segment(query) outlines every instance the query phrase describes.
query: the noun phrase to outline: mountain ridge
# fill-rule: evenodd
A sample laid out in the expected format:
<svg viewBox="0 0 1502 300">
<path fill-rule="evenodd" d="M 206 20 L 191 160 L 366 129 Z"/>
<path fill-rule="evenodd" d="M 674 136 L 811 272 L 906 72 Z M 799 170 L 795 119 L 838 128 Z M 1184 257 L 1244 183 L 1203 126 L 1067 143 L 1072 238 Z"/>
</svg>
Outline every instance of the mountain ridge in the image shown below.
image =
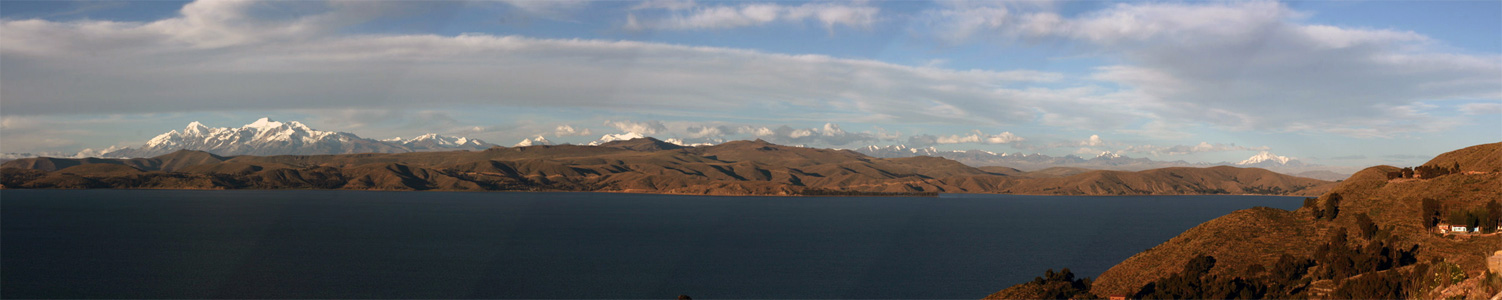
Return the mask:
<svg viewBox="0 0 1502 300">
<path fill-rule="evenodd" d="M 184 150 L 152 158 L 122 159 L 81 159 L 35 158 L 4 162 L 5 188 L 100 188 L 309 189 L 575 191 L 726 195 L 904 195 L 943 193 L 1000 193 L 1054 195 L 1313 194 L 1331 186 L 1329 182 L 1274 173 L 1266 170 L 1228 167 L 1204 168 L 1172 168 L 1139 172 L 1095 170 L 1056 175 L 1015 176 L 978 169 L 949 159 L 934 157 L 874 158 L 854 151 L 783 146 L 761 141 L 732 141 L 713 146 L 684 147 L 647 137 L 592 146 L 570 145 L 546 145 L 467 151 L 343 154 L 335 155 L 219 156 L 208 152 Z M 133 167 L 143 172 L 122 175 L 108 172 L 96 174 L 79 170 L 63 172 L 66 168 L 92 164 L 112 164 Z"/>
</svg>

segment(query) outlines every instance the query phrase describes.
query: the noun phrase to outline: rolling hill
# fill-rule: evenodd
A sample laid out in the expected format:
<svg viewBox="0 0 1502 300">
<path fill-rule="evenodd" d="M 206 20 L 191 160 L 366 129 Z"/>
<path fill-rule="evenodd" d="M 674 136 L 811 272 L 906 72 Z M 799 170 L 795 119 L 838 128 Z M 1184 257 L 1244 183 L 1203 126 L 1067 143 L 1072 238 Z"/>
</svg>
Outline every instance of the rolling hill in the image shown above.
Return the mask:
<svg viewBox="0 0 1502 300">
<path fill-rule="evenodd" d="M 3 188 L 270 189 L 577 191 L 720 195 L 902 195 L 942 193 L 999 193 L 1056 195 L 1156 195 L 1207 194 L 1316 195 L 1328 189 L 1334 183 L 1274 173 L 1266 170 L 1229 167 L 1156 169 L 1137 172 L 1064 169 L 1025 172 L 997 168 L 977 169 L 949 159 L 930 157 L 873 158 L 853 151 L 782 146 L 760 141 L 735 141 L 712 146 L 684 147 L 647 137 L 592 146 L 546 145 L 507 148 L 495 147 L 482 151 L 341 154 L 335 155 L 219 156 L 205 152 L 183 150 L 151 158 L 123 159 L 77 159 L 43 158 L 21 159 L 3 163 Z"/>
</svg>

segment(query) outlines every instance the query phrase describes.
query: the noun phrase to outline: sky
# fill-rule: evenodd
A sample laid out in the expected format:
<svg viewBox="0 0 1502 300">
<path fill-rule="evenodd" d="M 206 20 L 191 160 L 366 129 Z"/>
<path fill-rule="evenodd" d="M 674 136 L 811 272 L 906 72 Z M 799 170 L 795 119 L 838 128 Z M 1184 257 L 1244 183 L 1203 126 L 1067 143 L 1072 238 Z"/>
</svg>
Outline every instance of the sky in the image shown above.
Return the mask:
<svg viewBox="0 0 1502 300">
<path fill-rule="evenodd" d="M 238 127 L 263 117 L 379 139 L 435 133 L 476 138 L 507 146 L 536 135 L 557 142 L 584 144 L 608 134 L 633 133 L 696 144 L 759 138 L 779 144 L 851 149 L 877 144 L 1092 157 L 1106 151 L 1131 157 L 1198 162 L 1240 161 L 1263 150 L 1327 166 L 1417 165 L 1442 152 L 1502 140 L 1502 1 L 1186 1 L 1182 2 L 1042 1 L 856 1 L 852 2 L 736 1 L 15 1 L 0 1 L 0 152 L 42 152 L 139 145 L 154 136 L 196 121 L 215 127 Z"/>
</svg>

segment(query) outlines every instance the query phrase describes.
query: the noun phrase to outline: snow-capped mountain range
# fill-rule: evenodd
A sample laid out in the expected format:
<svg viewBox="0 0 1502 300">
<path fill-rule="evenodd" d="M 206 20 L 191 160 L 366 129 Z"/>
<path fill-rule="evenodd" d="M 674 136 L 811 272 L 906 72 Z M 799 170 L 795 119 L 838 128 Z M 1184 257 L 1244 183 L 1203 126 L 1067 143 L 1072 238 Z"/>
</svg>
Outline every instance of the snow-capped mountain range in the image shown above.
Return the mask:
<svg viewBox="0 0 1502 300">
<path fill-rule="evenodd" d="M 409 139 L 403 139 L 399 137 L 381 140 L 381 141 L 396 143 L 411 148 L 415 151 L 440 150 L 452 150 L 459 149 L 482 150 L 496 145 L 479 140 L 463 137 L 458 137 L 444 136 L 433 133 L 428 133 L 417 137 Z"/>
<path fill-rule="evenodd" d="M 120 158 L 153 157 L 184 149 L 205 151 L 221 155 L 308 155 L 366 153 L 395 153 L 427 151 L 480 150 L 498 146 L 474 138 L 445 136 L 431 133 L 408 139 L 398 137 L 380 140 L 365 138 L 346 132 L 316 130 L 296 121 L 281 122 L 263 118 L 237 128 L 208 127 L 199 122 L 192 122 L 183 129 L 160 134 L 138 147 L 112 147 L 100 150 L 86 149 L 77 153 L 0 153 L 0 160 L 42 156 L 83 158 L 87 157 Z M 1263 151 L 1241 162 L 1193 163 L 1182 161 L 1156 161 L 1146 158 L 1134 158 L 1107 151 L 1088 159 L 1074 155 L 1058 157 L 1041 154 L 1005 153 L 977 150 L 939 150 L 933 147 L 916 148 L 903 145 L 879 146 L 873 145 L 853 150 L 872 157 L 888 158 L 927 156 L 947 158 L 972 166 L 1003 166 L 1026 170 L 1037 170 L 1055 167 L 1138 171 L 1166 167 L 1204 167 L 1220 165 L 1263 168 L 1278 172 L 1297 175 L 1319 170 L 1348 174 L 1355 170 L 1342 170 L 1338 168 L 1304 164 L 1296 159 Z M 595 145 L 646 137 L 640 133 L 607 134 L 588 145 Z M 550 145 L 555 144 L 541 135 L 518 142 L 515 147 Z M 688 143 L 676 138 L 669 138 L 665 142 L 688 147 L 713 145 L 713 143 Z"/>
<path fill-rule="evenodd" d="M 199 122 L 192 122 L 181 130 L 173 130 L 155 137 L 138 147 L 97 150 L 87 149 L 71 156 L 118 158 L 152 157 L 184 149 L 205 151 L 221 155 L 308 155 L 362 153 L 397 153 L 421 151 L 468 150 L 482 150 L 496 145 L 476 139 L 428 134 L 410 139 L 397 138 L 382 140 L 369 139 L 345 132 L 315 130 L 297 121 L 282 122 L 262 118 L 238 128 L 222 127 L 209 127 Z"/>
<path fill-rule="evenodd" d="M 1284 156 L 1279 156 L 1266 151 L 1262 151 L 1257 154 L 1243 161 L 1236 163 L 1237 166 L 1250 167 L 1268 167 L 1303 166 L 1304 164 L 1297 160 Z"/>
<path fill-rule="evenodd" d="M 514 147 L 541 146 L 544 145 L 552 145 L 553 143 L 542 136 L 540 134 L 534 138 L 524 139 L 520 142 L 514 145 Z"/>
<path fill-rule="evenodd" d="M 606 143 L 616 141 L 625 141 L 640 138 L 644 138 L 645 136 L 639 133 L 633 132 L 626 132 L 628 133 L 614 134 L 608 134 L 604 135 L 599 139 L 588 144 L 588 145 L 595 146 Z"/>
</svg>

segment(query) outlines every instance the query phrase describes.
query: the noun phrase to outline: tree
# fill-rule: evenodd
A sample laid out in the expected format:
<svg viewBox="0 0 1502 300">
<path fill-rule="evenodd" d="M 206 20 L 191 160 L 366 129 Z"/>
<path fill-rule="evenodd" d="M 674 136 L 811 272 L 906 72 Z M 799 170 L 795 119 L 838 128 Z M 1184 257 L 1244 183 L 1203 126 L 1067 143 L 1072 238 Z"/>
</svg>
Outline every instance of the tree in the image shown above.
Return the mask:
<svg viewBox="0 0 1502 300">
<path fill-rule="evenodd" d="M 1495 232 L 1499 224 L 1502 223 L 1502 206 L 1494 199 L 1487 202 L 1484 207 L 1485 216 L 1483 221 L 1481 224 L 1483 231 L 1488 233 Z"/>
<path fill-rule="evenodd" d="M 1203 255 L 1192 259 L 1186 263 L 1183 272 L 1196 275 L 1200 275 L 1208 273 L 1216 265 L 1216 260 L 1213 256 Z"/>
<path fill-rule="evenodd" d="M 1467 222 L 1467 217 L 1471 214 L 1469 214 L 1463 210 L 1455 210 L 1451 211 L 1447 220 L 1451 226 L 1466 226 Z"/>
<path fill-rule="evenodd" d="M 1371 219 L 1367 213 L 1359 213 L 1356 216 L 1357 227 L 1361 230 L 1362 238 L 1370 240 L 1375 236 L 1379 228 Z"/>
<path fill-rule="evenodd" d="M 1328 197 L 1324 203 L 1323 215 L 1330 220 L 1333 220 L 1337 218 L 1339 210 L 1338 205 L 1342 198 L 1338 193 L 1331 192 Z"/>
<path fill-rule="evenodd" d="M 1437 200 L 1430 198 L 1424 198 L 1422 202 L 1421 218 L 1426 227 L 1433 227 L 1440 221 L 1440 206 Z"/>
</svg>

